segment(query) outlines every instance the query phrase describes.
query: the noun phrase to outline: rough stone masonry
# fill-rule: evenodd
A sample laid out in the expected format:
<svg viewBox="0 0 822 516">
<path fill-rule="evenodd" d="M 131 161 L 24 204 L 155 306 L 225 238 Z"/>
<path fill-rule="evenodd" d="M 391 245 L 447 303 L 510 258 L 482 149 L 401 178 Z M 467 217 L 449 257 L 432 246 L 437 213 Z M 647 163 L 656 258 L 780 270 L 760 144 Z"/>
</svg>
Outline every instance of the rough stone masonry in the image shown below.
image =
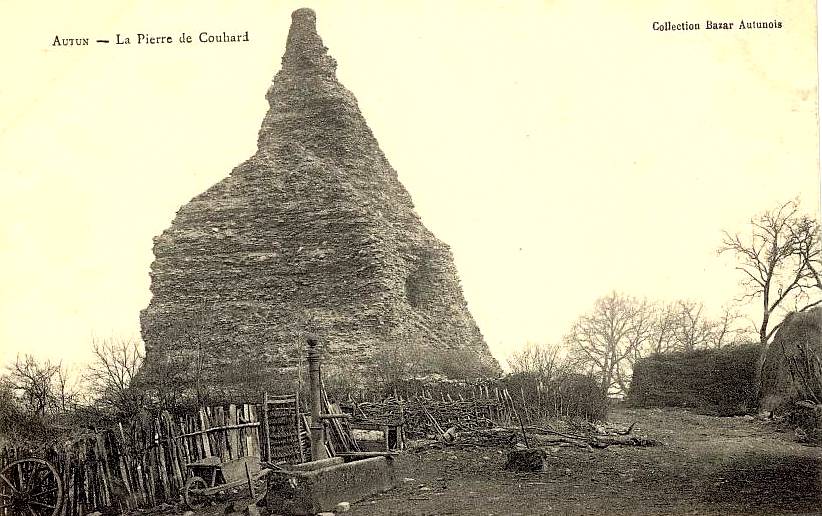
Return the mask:
<svg viewBox="0 0 822 516">
<path fill-rule="evenodd" d="M 291 377 L 303 354 L 300 350 L 305 332 L 317 333 L 325 347 L 325 363 L 343 365 L 365 379 L 379 350 L 422 349 L 420 361 L 451 349 L 451 356 L 499 369 L 466 305 L 450 250 L 424 227 L 413 208 L 412 200 L 379 147 L 358 108 L 356 99 L 336 78 L 336 64 L 316 32 L 314 12 L 308 8 L 294 11 L 282 64 L 266 95 L 270 107 L 259 131 L 257 152 L 221 181 L 180 208 L 168 229 L 155 239 L 151 279 L 152 302 L 140 315 L 148 370 L 177 357 L 200 368 L 204 381 L 230 388 L 256 378 Z M 434 373 L 439 366 L 435 359 L 425 366 Z"/>
</svg>

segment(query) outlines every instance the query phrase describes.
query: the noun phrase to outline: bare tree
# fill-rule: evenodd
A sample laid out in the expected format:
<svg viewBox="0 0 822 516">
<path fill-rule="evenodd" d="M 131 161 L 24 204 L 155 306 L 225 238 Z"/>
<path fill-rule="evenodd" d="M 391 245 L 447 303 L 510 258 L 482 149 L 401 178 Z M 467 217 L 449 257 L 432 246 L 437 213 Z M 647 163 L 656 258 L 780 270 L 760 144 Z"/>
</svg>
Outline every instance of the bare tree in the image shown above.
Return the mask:
<svg viewBox="0 0 822 516">
<path fill-rule="evenodd" d="M 741 285 L 745 291 L 741 300 L 749 301 L 758 300 L 762 303 L 761 319 L 758 325 L 758 334 L 760 346 L 756 383 L 758 388 L 761 382 L 761 372 L 770 342 L 779 325 L 773 323 L 778 311 L 783 311 L 793 305 L 794 309 L 803 310 L 821 303 L 822 285 L 819 281 L 820 246 L 818 223 L 800 214 L 798 201 L 789 201 L 774 209 L 763 213 L 751 219 L 750 235 L 732 234 L 725 232 L 719 253 L 731 253 L 738 259 L 736 268 L 742 275 Z"/>
<path fill-rule="evenodd" d="M 620 366 L 615 369 L 615 378 L 621 394 L 627 394 L 635 362 L 646 354 L 649 346 L 654 340 L 658 328 L 657 323 L 656 313 L 652 304 L 646 300 L 640 301 L 634 298 L 626 298 L 631 315 L 631 322 L 628 327 L 625 336 L 629 352 Z"/>
<path fill-rule="evenodd" d="M 14 364 L 9 366 L 9 384 L 16 393 L 18 398 L 26 409 L 37 415 L 45 414 L 53 397 L 52 384 L 53 377 L 57 374 L 58 366 L 52 364 L 48 361 L 39 364 L 33 356 L 27 354 L 21 359 L 18 354 Z"/>
<path fill-rule="evenodd" d="M 209 330 L 214 326 L 208 317 L 214 317 L 213 307 L 193 310 L 185 316 L 169 321 L 163 331 L 163 353 L 157 353 L 153 359 L 146 360 L 135 382 L 135 386 L 146 394 L 153 403 L 163 408 L 172 408 L 191 403 L 201 406 L 207 405 L 215 389 L 205 380 L 207 372 L 207 354 L 214 351 L 213 335 Z"/>
<path fill-rule="evenodd" d="M 641 301 L 623 294 L 614 292 L 597 300 L 593 309 L 590 313 L 579 318 L 564 339 L 566 344 L 576 357 L 578 365 L 593 370 L 600 378 L 602 394 L 606 395 L 614 389 L 618 392 L 626 395 L 634 361 L 641 357 L 643 348 L 652 343 L 655 335 L 656 322 L 652 308 L 647 301 Z"/>
<path fill-rule="evenodd" d="M 807 284 L 810 288 L 804 290 L 806 304 L 801 310 L 805 310 L 822 302 L 822 297 L 810 302 L 807 295 L 809 291 L 818 294 L 822 287 L 822 245 L 820 245 L 820 227 L 818 221 L 805 215 L 801 215 L 795 219 L 789 227 L 794 243 L 794 254 L 800 263 L 804 263 L 807 269 Z"/>
<path fill-rule="evenodd" d="M 710 332 L 707 343 L 708 347 L 718 349 L 728 345 L 738 344 L 744 342 L 750 342 L 752 338 L 750 331 L 740 324 L 743 318 L 737 310 L 729 306 L 725 306 L 718 317 L 709 321 Z"/>
<path fill-rule="evenodd" d="M 60 362 L 54 381 L 54 397 L 57 410 L 61 412 L 67 412 L 71 410 L 76 409 L 81 400 L 79 381 L 80 383 L 80 376 L 76 374 L 61 363 Z"/>
<path fill-rule="evenodd" d="M 557 345 L 542 345 L 528 342 L 522 350 L 513 352 L 507 359 L 508 364 L 513 374 L 531 374 L 541 379 L 550 379 L 561 368 L 562 362 L 562 358 L 560 355 L 561 347 Z"/>
<path fill-rule="evenodd" d="M 194 394 L 192 390 L 193 381 L 191 375 L 191 358 L 186 354 L 180 351 L 171 349 L 167 351 L 163 357 L 150 361 L 146 361 L 139 375 L 134 381 L 133 386 L 146 397 L 146 402 L 163 409 L 174 409 L 185 403 Z"/>
<path fill-rule="evenodd" d="M 57 412 L 60 407 L 59 398 L 57 394 L 57 379 L 61 376 L 62 367 L 60 363 L 54 364 L 48 360 L 40 362 L 31 355 L 27 354 L 21 358 L 18 354 L 15 362 L 7 367 L 6 382 L 23 409 L 38 416 Z"/>
<path fill-rule="evenodd" d="M 92 348 L 94 358 L 83 378 L 88 381 L 95 394 L 96 402 L 120 415 L 131 415 L 136 413 L 144 403 L 144 397 L 141 390 L 133 388 L 133 384 L 144 357 L 139 345 L 135 340 L 126 340 L 107 339 L 93 341 Z"/>
<path fill-rule="evenodd" d="M 701 348 L 707 348 L 712 336 L 712 327 L 711 323 L 703 313 L 704 309 L 703 303 L 689 300 L 681 300 L 677 302 L 677 316 L 675 320 L 675 332 L 679 348 L 686 352 Z"/>
<path fill-rule="evenodd" d="M 653 353 L 664 353 L 674 351 L 691 351 L 697 349 L 718 348 L 748 340 L 749 334 L 740 323 L 742 319 L 738 311 L 729 306 L 723 307 L 719 315 L 715 317 L 708 316 L 703 303 L 691 300 L 679 300 L 671 303 L 659 305 L 653 308 L 655 316 L 655 326 L 653 335 L 647 345 L 647 350 Z"/>
<path fill-rule="evenodd" d="M 417 367 L 421 361 L 422 353 L 420 349 L 413 341 L 408 341 L 405 346 L 389 345 L 384 345 L 378 348 L 375 353 L 372 360 L 373 364 L 373 373 L 375 374 L 377 381 L 383 385 L 393 385 L 400 381 L 408 378 L 421 371 Z"/>
<path fill-rule="evenodd" d="M 675 337 L 675 348 L 682 351 L 692 351 L 698 349 L 720 348 L 726 345 L 740 342 L 749 334 L 738 324 L 741 319 L 739 312 L 729 306 L 725 306 L 718 317 L 711 317 L 707 314 L 703 303 L 690 300 L 681 300 L 676 302 L 676 309 L 672 324 Z"/>
<path fill-rule="evenodd" d="M 653 334 L 648 343 L 649 348 L 652 353 L 663 353 L 672 351 L 676 349 L 676 324 L 678 317 L 678 311 L 675 303 L 656 306 L 653 310 L 654 316 L 654 325 Z"/>
</svg>

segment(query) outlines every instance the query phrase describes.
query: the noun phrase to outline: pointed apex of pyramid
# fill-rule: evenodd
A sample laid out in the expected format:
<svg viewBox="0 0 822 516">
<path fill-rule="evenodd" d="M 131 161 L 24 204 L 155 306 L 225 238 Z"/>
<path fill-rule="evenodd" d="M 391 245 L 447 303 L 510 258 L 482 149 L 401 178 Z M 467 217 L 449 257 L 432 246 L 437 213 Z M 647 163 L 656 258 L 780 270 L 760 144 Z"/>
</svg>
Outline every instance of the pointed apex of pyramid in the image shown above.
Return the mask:
<svg viewBox="0 0 822 516">
<path fill-rule="evenodd" d="M 301 8 L 292 12 L 292 21 L 297 22 L 298 20 L 302 21 L 306 21 L 314 25 L 316 21 L 316 14 L 313 9 L 309 8 Z"/>
<path fill-rule="evenodd" d="M 316 30 L 316 14 L 312 9 L 302 8 L 292 12 L 292 21 L 288 36 L 285 52 L 282 59 L 282 66 L 283 70 L 294 73 L 321 73 L 333 76 L 336 68 L 336 61 L 331 57 L 327 55 L 327 50 Z"/>
<path fill-rule="evenodd" d="M 421 224 L 410 197 L 385 157 L 357 105 L 356 97 L 335 78 L 335 65 L 317 33 L 315 13 L 308 9 L 295 10 L 280 71 L 274 76 L 265 96 L 270 104 L 259 130 L 257 153 L 180 209 L 169 227 L 155 239 L 151 279 L 152 302 L 141 314 L 141 329 L 147 352 L 141 371 L 147 385 L 159 386 L 169 363 L 178 364 L 178 357 L 202 356 L 203 381 L 215 392 L 232 393 L 225 401 L 254 397 L 257 392 L 296 389 L 292 368 L 302 359 L 293 343 L 303 330 L 313 332 L 324 345 L 323 359 L 350 373 L 352 388 L 367 388 L 379 374 L 383 350 L 419 348 L 419 372 L 446 374 L 458 360 L 466 375 L 501 372 L 467 306 L 450 249 Z M 256 373 L 251 376 L 234 374 L 251 366 Z M 180 395 L 189 397 L 190 385 Z"/>
</svg>

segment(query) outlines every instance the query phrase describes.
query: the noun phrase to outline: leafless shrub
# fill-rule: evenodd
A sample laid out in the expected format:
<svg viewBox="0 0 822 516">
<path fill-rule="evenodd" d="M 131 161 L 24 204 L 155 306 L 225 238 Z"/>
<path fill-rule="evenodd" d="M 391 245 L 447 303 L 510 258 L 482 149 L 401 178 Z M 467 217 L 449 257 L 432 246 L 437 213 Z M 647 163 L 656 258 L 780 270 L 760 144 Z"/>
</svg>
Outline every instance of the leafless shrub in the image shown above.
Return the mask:
<svg viewBox="0 0 822 516">
<path fill-rule="evenodd" d="M 22 356 L 17 356 L 14 363 L 9 365 L 4 376 L 4 380 L 7 387 L 16 401 L 22 409 L 38 416 L 54 415 L 72 408 L 76 405 L 79 394 L 76 385 L 72 380 L 68 371 L 61 362 L 53 363 L 48 360 L 39 361 L 31 355 L 27 354 Z"/>
<path fill-rule="evenodd" d="M 144 356 L 137 341 L 125 339 L 106 339 L 92 341 L 93 360 L 86 371 L 84 378 L 91 389 L 97 405 L 117 415 L 124 416 L 130 416 L 135 414 L 145 405 L 146 399 L 145 393 L 133 385 L 139 369 L 143 362 Z"/>
<path fill-rule="evenodd" d="M 508 365 L 512 373 L 517 374 L 525 374 L 532 375 L 538 378 L 546 380 L 552 378 L 563 363 L 561 355 L 561 347 L 554 344 L 542 345 L 528 342 L 522 350 L 513 352 L 507 359 Z"/>
</svg>

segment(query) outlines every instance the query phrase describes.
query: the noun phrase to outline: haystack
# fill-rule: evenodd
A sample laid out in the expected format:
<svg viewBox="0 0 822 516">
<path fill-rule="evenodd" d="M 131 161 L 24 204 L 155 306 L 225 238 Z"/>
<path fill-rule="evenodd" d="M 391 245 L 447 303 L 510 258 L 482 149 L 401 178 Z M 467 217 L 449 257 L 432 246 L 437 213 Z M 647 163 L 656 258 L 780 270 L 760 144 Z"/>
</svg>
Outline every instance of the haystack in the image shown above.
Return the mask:
<svg viewBox="0 0 822 516">
<path fill-rule="evenodd" d="M 627 400 L 631 405 L 641 407 L 683 407 L 700 413 L 726 416 L 746 413 L 755 409 L 755 370 L 759 346 L 752 344 L 717 349 L 657 354 L 638 360 L 634 366 L 632 380 Z"/>
<path fill-rule="evenodd" d="M 770 411 L 779 411 L 792 409 L 796 401 L 808 400 L 818 404 L 822 402 L 822 307 L 817 307 L 807 311 L 792 313 L 786 317 L 777 331 L 768 350 L 763 370 L 760 409 Z"/>
</svg>

